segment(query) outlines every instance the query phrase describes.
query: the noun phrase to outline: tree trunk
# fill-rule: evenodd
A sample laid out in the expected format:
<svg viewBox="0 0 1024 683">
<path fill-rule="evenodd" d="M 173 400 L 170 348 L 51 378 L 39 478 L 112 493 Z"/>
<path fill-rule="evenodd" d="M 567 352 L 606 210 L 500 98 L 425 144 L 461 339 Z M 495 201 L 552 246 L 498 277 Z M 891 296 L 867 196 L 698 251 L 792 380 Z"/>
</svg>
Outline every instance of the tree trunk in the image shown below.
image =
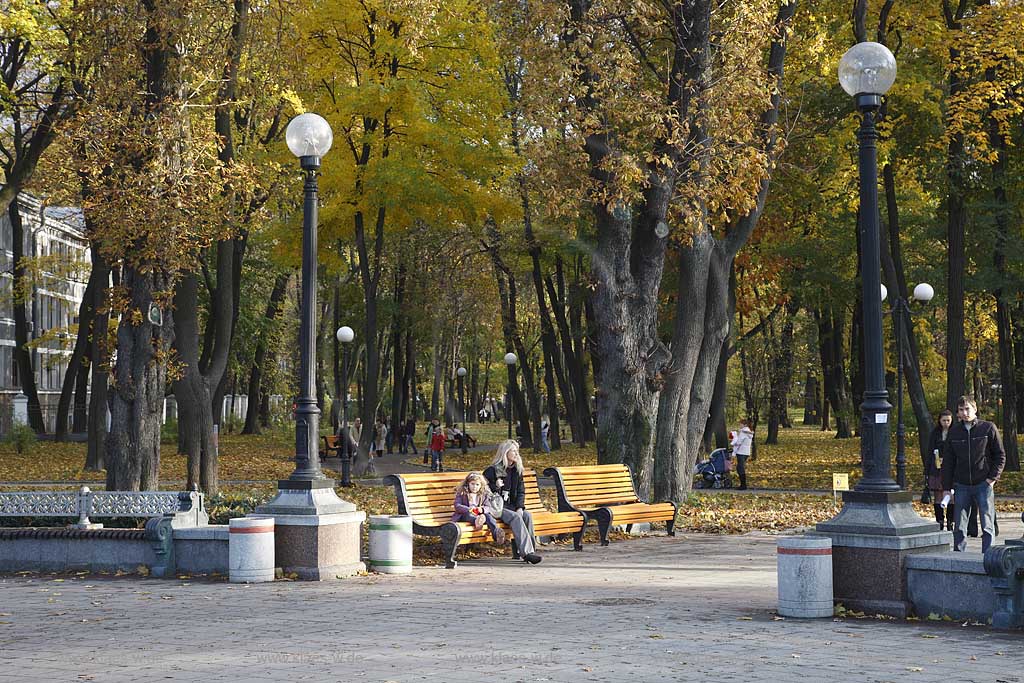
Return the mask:
<svg viewBox="0 0 1024 683">
<path fill-rule="evenodd" d="M 406 268 L 404 262 L 400 262 L 395 277 L 394 312 L 391 331 L 392 337 L 393 361 L 391 403 L 389 428 L 393 431 L 399 423 L 402 410 L 403 385 L 405 374 L 406 347 L 403 343 L 407 317 L 405 310 Z"/>
<path fill-rule="evenodd" d="M 290 273 L 279 273 L 276 278 L 264 316 L 266 323 L 257 343 L 254 360 L 250 370 L 248 385 L 248 395 L 249 399 L 244 426 L 242 434 L 260 434 L 260 410 L 262 406 L 262 398 L 264 394 L 262 382 L 263 370 L 267 361 L 268 339 L 271 334 L 270 326 L 279 313 L 281 308 L 290 278 Z"/>
<path fill-rule="evenodd" d="M 365 217 L 362 211 L 357 212 L 354 219 L 359 273 L 363 289 L 365 313 L 364 328 L 365 350 L 363 398 L 361 414 L 363 425 L 357 458 L 353 471 L 358 475 L 364 474 L 372 468 L 368 457 L 369 449 L 372 440 L 379 398 L 379 384 L 381 372 L 380 349 L 378 343 L 378 289 L 383 268 L 382 255 L 384 244 L 385 210 L 382 206 L 377 210 L 374 225 L 373 254 L 369 250 L 365 226 Z"/>
<path fill-rule="evenodd" d="M 820 412 L 820 407 L 818 403 L 818 382 L 817 377 L 808 371 L 806 375 L 804 390 L 804 410 L 803 425 L 816 426 L 820 424 L 821 417 Z"/>
<path fill-rule="evenodd" d="M 170 276 L 161 268 L 148 264 L 144 273 L 128 262 L 123 266 L 123 284 L 130 297 L 127 309 L 118 327 L 116 364 L 114 368 L 114 381 L 110 398 L 111 426 L 106 442 L 107 490 L 118 491 L 157 490 L 159 482 L 160 439 L 167 372 L 167 361 L 174 330 L 174 313 L 171 307 L 160 307 L 162 325 L 154 325 L 149 318 L 155 296 L 171 289 Z"/>
<path fill-rule="evenodd" d="M 91 244 L 92 268 L 79 310 L 79 321 L 76 342 L 65 375 L 58 405 L 55 435 L 55 441 L 66 441 L 69 408 L 71 404 L 73 394 L 78 398 L 76 389 L 82 389 L 80 397 L 84 400 L 89 365 L 91 356 L 88 352 L 91 346 L 89 339 L 93 332 L 92 327 L 95 310 L 93 304 L 97 287 L 106 290 L 109 279 L 109 269 L 102 267 L 103 258 L 98 252 L 100 247 L 94 240 Z M 84 369 L 85 379 L 81 379 Z"/>
<path fill-rule="evenodd" d="M 1011 236 L 1010 227 L 1013 211 L 1008 201 L 1006 187 L 1007 155 L 1007 144 L 999 129 L 998 120 L 989 116 L 989 141 L 996 153 L 996 157 L 992 165 L 993 192 L 996 232 L 993 257 L 995 269 L 999 278 L 999 285 L 995 290 L 1000 378 L 1002 389 L 1002 434 L 1006 457 L 1006 470 L 1020 471 L 1017 435 L 1017 395 L 1016 388 L 1017 372 L 1013 350 L 1013 328 L 1010 295 L 1004 291 L 1004 283 L 1011 281 L 1007 271 L 1006 260 L 1007 243 Z M 988 75 L 992 81 L 994 77 L 990 68 Z"/>
<path fill-rule="evenodd" d="M 919 349 L 911 317 L 902 311 L 903 319 L 901 323 L 903 358 L 898 360 L 903 365 L 903 372 L 917 427 L 920 454 L 923 462 L 928 455 L 928 443 L 934 422 L 927 404 L 920 372 Z M 886 164 L 883 173 L 888 223 L 888 230 L 881 231 L 881 263 L 884 276 L 893 297 L 902 297 L 905 301 L 909 301 L 902 256 L 898 208 L 896 196 L 894 172 L 891 164 Z"/>
<path fill-rule="evenodd" d="M 947 241 L 946 250 L 948 254 L 946 332 L 947 361 L 946 406 L 956 406 L 959 397 L 965 393 L 965 383 L 967 348 L 964 330 L 965 321 L 964 306 L 966 261 L 965 236 L 967 221 L 967 210 L 964 196 L 965 178 L 965 155 L 963 134 L 956 133 L 950 136 L 947 148 L 946 168 L 948 185 L 946 201 L 947 221 Z M 962 84 L 956 69 L 951 69 L 948 76 L 949 86 L 948 97 L 954 97 L 962 91 Z M 959 54 L 956 49 L 950 48 L 950 61 L 955 61 Z"/>
<path fill-rule="evenodd" d="M 46 429 L 40 406 L 32 360 L 32 351 L 28 348 L 29 336 L 29 323 L 26 307 L 34 298 L 34 288 L 30 289 L 26 278 L 25 255 L 25 234 L 18 202 L 13 200 L 7 209 L 12 228 L 13 276 L 12 288 L 13 308 L 15 323 L 15 347 L 14 351 L 21 391 L 28 399 L 28 418 L 30 427 L 39 434 L 46 434 Z M 34 245 L 34 240 L 29 240 L 30 244 Z"/>
<path fill-rule="evenodd" d="M 786 421 L 788 387 L 792 379 L 793 353 L 793 337 L 794 319 L 799 307 L 794 300 L 790 300 L 785 307 L 785 317 L 781 334 L 777 348 L 772 352 L 772 372 L 770 388 L 768 430 L 765 444 L 778 444 L 778 436 L 779 428 Z"/>
<path fill-rule="evenodd" d="M 92 309 L 96 312 L 90 341 L 91 373 L 91 390 L 89 401 L 87 429 L 88 433 L 86 463 L 84 468 L 88 471 L 99 471 L 105 468 L 108 407 L 108 371 L 111 353 L 108 344 L 109 316 L 108 287 L 104 286 L 93 291 Z M 112 269 L 98 248 L 93 254 L 93 269 L 104 268 L 110 276 Z"/>
<path fill-rule="evenodd" d="M 836 424 L 836 438 L 851 438 L 850 421 L 853 411 L 845 381 L 845 373 L 843 369 L 842 315 L 836 315 L 834 309 L 828 306 L 814 313 L 818 328 L 819 344 L 824 380 L 824 387 L 826 398 L 835 414 Z"/>
</svg>

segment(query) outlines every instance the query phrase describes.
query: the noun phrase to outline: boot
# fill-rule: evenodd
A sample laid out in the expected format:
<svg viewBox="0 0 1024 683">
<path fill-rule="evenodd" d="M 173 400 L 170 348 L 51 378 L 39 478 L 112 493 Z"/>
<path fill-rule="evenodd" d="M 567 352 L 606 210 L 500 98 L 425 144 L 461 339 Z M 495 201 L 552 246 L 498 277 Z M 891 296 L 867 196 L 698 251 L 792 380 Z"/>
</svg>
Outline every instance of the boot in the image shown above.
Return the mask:
<svg viewBox="0 0 1024 683">
<path fill-rule="evenodd" d="M 949 527 L 944 526 L 945 517 L 947 516 L 946 510 L 939 504 L 933 504 L 935 518 L 940 527 L 940 531 L 944 529 Z M 951 512 L 949 516 L 951 517 Z"/>
</svg>

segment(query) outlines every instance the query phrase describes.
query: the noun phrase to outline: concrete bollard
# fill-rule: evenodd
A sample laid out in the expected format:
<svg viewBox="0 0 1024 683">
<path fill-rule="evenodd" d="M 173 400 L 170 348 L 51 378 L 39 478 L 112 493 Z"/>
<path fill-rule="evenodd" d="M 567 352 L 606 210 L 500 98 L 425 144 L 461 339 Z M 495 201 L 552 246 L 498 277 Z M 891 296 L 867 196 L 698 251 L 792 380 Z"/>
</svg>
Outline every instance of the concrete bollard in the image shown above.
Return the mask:
<svg viewBox="0 0 1024 683">
<path fill-rule="evenodd" d="M 412 520 L 411 516 L 395 515 L 371 515 L 369 519 L 369 564 L 372 571 L 391 574 L 408 573 L 412 572 L 412 551 L 413 547 Z"/>
<path fill-rule="evenodd" d="M 235 583 L 252 583 L 273 581 L 275 577 L 275 555 L 274 518 L 235 518 L 229 520 L 229 581 Z"/>
<path fill-rule="evenodd" d="M 778 611 L 781 616 L 804 618 L 833 617 L 832 539 L 827 537 L 805 536 L 779 537 L 777 547 Z"/>
</svg>

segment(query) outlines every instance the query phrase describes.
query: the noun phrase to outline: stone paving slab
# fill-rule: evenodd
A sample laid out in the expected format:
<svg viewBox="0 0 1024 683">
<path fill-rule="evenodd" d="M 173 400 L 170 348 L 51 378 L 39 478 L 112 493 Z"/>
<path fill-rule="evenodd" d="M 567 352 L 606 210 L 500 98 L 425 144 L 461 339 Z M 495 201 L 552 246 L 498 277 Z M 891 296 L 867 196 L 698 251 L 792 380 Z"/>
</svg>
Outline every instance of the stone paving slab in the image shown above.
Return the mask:
<svg viewBox="0 0 1024 683">
<path fill-rule="evenodd" d="M 617 542 L 606 548 L 589 545 L 579 554 L 563 546 L 544 546 L 544 563 L 533 567 L 507 559 L 463 561 L 456 570 L 418 566 L 410 576 L 367 576 L 326 583 L 282 582 L 244 586 L 198 579 L 163 580 L 137 577 L 0 576 L 0 681 L 397 681 L 469 681 L 482 677 L 504 681 L 793 681 L 1024 681 L 1024 635 L 953 623 L 833 619 L 805 621 L 776 617 L 775 537 L 766 535 L 726 536 L 682 534 Z"/>
</svg>

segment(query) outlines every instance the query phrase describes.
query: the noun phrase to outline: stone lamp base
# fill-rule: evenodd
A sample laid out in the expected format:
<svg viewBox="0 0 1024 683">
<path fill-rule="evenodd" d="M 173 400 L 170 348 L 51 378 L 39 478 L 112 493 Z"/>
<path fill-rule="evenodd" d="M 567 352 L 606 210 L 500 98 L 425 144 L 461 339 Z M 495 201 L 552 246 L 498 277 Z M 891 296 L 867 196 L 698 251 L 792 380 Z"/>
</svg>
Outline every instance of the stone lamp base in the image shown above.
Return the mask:
<svg viewBox="0 0 1024 683">
<path fill-rule="evenodd" d="M 913 611 L 907 592 L 905 558 L 910 554 L 949 551 L 953 537 L 949 531 L 940 531 L 938 524 L 920 517 L 912 507 L 913 494 L 908 492 L 881 493 L 849 491 L 843 493 L 844 507 L 834 519 L 817 525 L 814 534 L 831 537 L 832 547 L 834 600 L 848 609 L 903 618 Z"/>
<path fill-rule="evenodd" d="M 277 496 L 266 505 L 258 507 L 250 517 L 261 518 L 273 517 L 275 521 L 275 564 L 286 574 L 295 573 L 302 580 L 328 580 L 350 576 L 366 570 L 361 560 L 361 524 L 366 520 L 366 513 L 356 509 L 355 505 L 338 497 L 334 490 L 334 480 L 323 479 L 311 481 L 280 480 Z"/>
</svg>

